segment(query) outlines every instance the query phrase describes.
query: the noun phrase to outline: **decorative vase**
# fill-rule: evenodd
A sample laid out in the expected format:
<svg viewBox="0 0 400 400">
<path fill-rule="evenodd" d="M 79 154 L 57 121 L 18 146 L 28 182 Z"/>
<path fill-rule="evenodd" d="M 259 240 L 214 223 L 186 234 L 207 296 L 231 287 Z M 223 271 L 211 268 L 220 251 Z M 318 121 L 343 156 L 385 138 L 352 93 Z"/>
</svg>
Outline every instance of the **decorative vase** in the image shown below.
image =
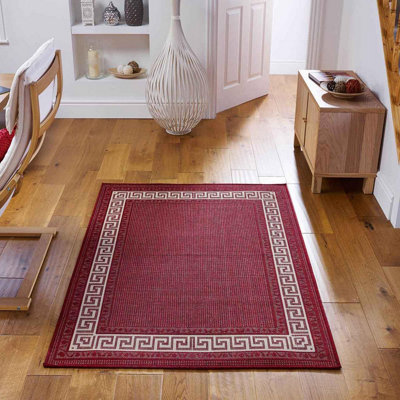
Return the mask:
<svg viewBox="0 0 400 400">
<path fill-rule="evenodd" d="M 172 17 L 169 35 L 161 53 L 155 61 L 148 76 L 146 87 L 146 99 L 150 114 L 170 135 L 183 135 L 189 133 L 203 118 L 208 105 L 208 85 L 205 70 L 190 47 L 183 33 L 180 18 L 180 0 L 172 0 Z"/>
<path fill-rule="evenodd" d="M 121 15 L 118 9 L 114 5 L 112 1 L 111 1 L 104 11 L 103 16 L 104 23 L 107 25 L 113 26 L 118 25 L 121 19 Z"/>
<path fill-rule="evenodd" d="M 138 26 L 142 25 L 143 21 L 143 15 L 144 11 L 143 0 L 125 0 L 125 20 L 127 25 L 132 26 Z"/>
</svg>

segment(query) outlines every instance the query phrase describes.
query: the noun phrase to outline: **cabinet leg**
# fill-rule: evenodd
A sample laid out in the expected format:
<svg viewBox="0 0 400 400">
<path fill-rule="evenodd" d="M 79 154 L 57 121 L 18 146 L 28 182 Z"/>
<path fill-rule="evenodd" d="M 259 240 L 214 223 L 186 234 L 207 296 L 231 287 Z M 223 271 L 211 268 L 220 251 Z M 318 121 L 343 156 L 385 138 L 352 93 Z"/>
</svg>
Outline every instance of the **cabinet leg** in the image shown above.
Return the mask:
<svg viewBox="0 0 400 400">
<path fill-rule="evenodd" d="M 296 134 L 294 134 L 294 147 L 297 148 L 295 147 L 300 147 L 300 143 L 298 139 Z"/>
<path fill-rule="evenodd" d="M 364 178 L 363 183 L 363 187 L 362 189 L 364 194 L 372 194 L 373 192 L 375 181 L 375 177 L 372 177 L 368 178 Z"/>
<path fill-rule="evenodd" d="M 322 177 L 318 176 L 313 176 L 312 178 L 312 182 L 311 189 L 312 193 L 321 193 L 322 181 Z"/>
</svg>

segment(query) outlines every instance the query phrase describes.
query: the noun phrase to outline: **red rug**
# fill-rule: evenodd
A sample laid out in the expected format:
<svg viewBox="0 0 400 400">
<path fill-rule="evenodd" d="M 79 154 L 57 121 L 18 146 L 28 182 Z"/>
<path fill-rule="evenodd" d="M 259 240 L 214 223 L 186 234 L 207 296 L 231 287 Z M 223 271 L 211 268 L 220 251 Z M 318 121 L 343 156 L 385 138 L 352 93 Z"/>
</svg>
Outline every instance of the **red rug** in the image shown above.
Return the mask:
<svg viewBox="0 0 400 400">
<path fill-rule="evenodd" d="M 310 264 L 287 189 L 285 185 L 168 185 L 104 184 L 101 189 L 45 363 L 46 367 L 149 368 L 339 368 L 340 364 L 321 302 Z"/>
</svg>

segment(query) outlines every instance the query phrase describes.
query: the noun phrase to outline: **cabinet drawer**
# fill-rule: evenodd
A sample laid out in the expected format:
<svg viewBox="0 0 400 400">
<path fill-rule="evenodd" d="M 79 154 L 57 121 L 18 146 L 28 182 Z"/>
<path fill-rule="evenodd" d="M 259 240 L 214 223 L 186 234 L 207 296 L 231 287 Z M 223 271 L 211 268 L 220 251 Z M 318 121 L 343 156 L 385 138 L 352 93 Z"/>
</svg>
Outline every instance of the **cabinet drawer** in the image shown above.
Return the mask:
<svg viewBox="0 0 400 400">
<path fill-rule="evenodd" d="M 301 145 L 304 146 L 307 118 L 307 113 L 309 98 L 309 92 L 307 87 L 300 75 L 298 77 L 297 95 L 296 100 L 295 127 L 295 130 Z"/>
</svg>

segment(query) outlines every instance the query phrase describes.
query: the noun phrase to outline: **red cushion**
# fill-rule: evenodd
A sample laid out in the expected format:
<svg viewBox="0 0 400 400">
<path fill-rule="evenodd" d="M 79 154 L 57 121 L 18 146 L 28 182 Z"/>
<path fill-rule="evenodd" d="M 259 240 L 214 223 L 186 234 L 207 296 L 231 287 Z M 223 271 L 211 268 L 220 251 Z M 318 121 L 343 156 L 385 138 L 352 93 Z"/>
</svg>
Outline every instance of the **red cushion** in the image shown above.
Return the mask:
<svg viewBox="0 0 400 400">
<path fill-rule="evenodd" d="M 15 128 L 12 133 L 10 135 L 7 129 L 1 129 L 0 132 L 0 161 L 2 161 L 6 154 L 9 148 L 15 133 Z"/>
</svg>

